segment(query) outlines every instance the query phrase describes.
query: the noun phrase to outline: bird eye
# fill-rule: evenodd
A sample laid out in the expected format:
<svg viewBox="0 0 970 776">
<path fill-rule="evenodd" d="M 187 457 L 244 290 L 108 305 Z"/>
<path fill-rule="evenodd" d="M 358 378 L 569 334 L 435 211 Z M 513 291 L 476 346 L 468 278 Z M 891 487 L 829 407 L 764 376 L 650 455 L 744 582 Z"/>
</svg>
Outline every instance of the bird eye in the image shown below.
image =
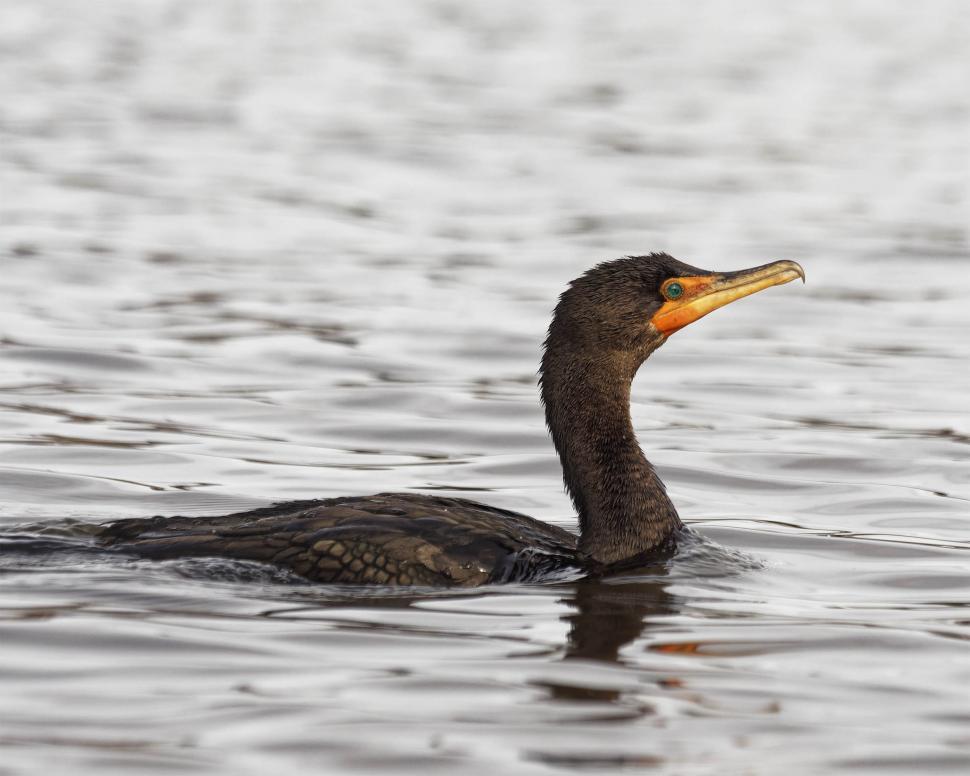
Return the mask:
<svg viewBox="0 0 970 776">
<path fill-rule="evenodd" d="M 670 300 L 675 300 L 682 296 L 684 292 L 683 286 L 680 283 L 674 282 L 667 285 L 663 288 L 663 295 Z"/>
</svg>

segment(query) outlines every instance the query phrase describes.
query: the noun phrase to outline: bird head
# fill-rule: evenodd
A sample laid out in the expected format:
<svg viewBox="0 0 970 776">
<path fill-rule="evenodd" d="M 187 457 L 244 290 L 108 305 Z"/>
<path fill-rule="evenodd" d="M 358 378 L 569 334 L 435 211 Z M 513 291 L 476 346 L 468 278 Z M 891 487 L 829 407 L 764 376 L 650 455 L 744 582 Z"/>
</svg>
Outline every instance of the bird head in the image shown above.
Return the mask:
<svg viewBox="0 0 970 776">
<path fill-rule="evenodd" d="M 715 272 L 688 265 L 664 253 L 653 253 L 645 256 L 631 256 L 597 265 L 572 282 L 560 298 L 546 344 L 547 350 L 553 342 L 559 347 L 602 353 L 626 353 L 636 356 L 637 365 L 669 336 L 720 307 L 767 288 L 805 277 L 803 268 L 794 261 L 779 261 L 747 269 L 728 272 Z"/>
</svg>

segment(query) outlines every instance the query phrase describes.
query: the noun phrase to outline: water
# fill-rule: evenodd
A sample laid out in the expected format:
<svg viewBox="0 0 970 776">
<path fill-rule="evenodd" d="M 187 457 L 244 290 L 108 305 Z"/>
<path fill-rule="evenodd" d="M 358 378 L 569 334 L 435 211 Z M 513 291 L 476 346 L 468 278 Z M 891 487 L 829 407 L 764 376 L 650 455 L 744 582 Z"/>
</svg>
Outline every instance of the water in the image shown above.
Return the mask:
<svg viewBox="0 0 970 776">
<path fill-rule="evenodd" d="M 334 4 L 215 2 L 65 3 L 6 2 L 0 27 L 0 506 L 0 772 L 262 774 L 296 767 L 314 772 L 393 773 L 965 773 L 970 766 L 970 413 L 967 409 L 968 170 L 967 9 L 963 2 L 802 4 L 704 2 L 674 5 L 466 3 Z M 279 500 L 405 489 L 471 497 L 573 527 L 533 386 L 540 344 L 556 294 L 594 261 L 663 249 L 697 265 L 729 270 L 792 257 L 805 265 L 809 283 L 768 290 L 680 332 L 648 362 L 634 386 L 634 425 L 685 518 L 705 541 L 650 575 L 604 581 L 397 596 L 284 583 L 254 568 L 136 561 L 15 544 L 15 532 L 58 534 L 68 520 L 226 512 Z"/>
</svg>

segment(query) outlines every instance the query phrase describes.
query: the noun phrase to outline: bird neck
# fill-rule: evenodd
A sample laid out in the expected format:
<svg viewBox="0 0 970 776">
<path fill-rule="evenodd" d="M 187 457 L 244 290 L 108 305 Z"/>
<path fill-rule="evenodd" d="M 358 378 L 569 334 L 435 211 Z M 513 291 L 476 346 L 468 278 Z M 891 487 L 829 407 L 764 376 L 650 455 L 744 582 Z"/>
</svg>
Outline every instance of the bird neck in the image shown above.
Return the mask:
<svg viewBox="0 0 970 776">
<path fill-rule="evenodd" d="M 578 513 L 580 529 L 579 551 L 595 564 L 615 564 L 660 549 L 682 525 L 661 481 L 639 446 L 630 417 L 630 390 L 632 379 L 643 359 L 630 354 L 588 353 L 548 342 L 541 368 L 541 386 L 547 424 L 562 464 L 564 482 Z"/>
</svg>

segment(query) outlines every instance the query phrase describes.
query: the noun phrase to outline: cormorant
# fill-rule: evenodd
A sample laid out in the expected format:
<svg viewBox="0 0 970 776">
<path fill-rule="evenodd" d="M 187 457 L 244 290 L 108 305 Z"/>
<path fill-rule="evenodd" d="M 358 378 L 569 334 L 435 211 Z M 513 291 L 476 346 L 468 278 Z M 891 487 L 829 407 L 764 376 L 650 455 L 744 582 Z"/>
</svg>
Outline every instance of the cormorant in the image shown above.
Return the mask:
<svg viewBox="0 0 970 776">
<path fill-rule="evenodd" d="M 661 252 L 600 263 L 572 282 L 559 299 L 545 340 L 539 380 L 546 421 L 563 469 L 564 482 L 579 517 L 579 535 L 521 514 L 458 498 L 396 493 L 290 502 L 247 512 L 209 518 L 165 517 L 120 520 L 97 528 L 99 544 L 146 558 L 219 557 L 270 564 L 322 583 L 398 585 L 467 586 L 547 578 L 566 568 L 595 575 L 648 562 L 671 552 L 684 528 L 661 480 L 638 446 L 629 411 L 631 381 L 641 365 L 673 333 L 721 306 L 769 287 L 805 277 L 802 267 L 793 261 L 780 261 L 745 270 L 720 273 L 695 268 Z"/>
</svg>

